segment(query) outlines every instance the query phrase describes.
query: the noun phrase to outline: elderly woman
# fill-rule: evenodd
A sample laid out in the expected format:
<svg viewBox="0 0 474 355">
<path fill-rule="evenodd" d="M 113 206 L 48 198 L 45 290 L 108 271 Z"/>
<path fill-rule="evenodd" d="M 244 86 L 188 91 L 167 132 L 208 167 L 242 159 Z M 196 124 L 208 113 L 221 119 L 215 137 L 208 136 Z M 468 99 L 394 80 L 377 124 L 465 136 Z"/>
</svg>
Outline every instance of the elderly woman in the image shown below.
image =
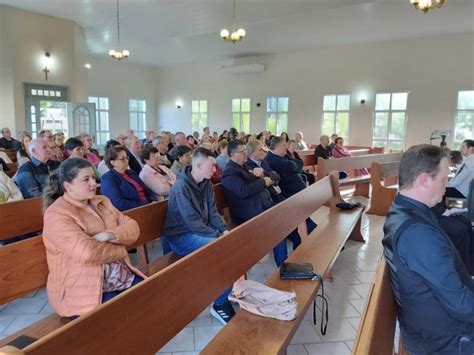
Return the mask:
<svg viewBox="0 0 474 355">
<path fill-rule="evenodd" d="M 171 167 L 171 171 L 176 175 L 178 175 L 185 166 L 191 165 L 192 161 L 192 150 L 189 146 L 185 145 L 181 145 L 176 148 L 176 160 L 174 160 L 173 164 Z"/>
<path fill-rule="evenodd" d="M 124 146 L 114 146 L 105 151 L 104 161 L 110 170 L 102 176 L 100 193 L 108 197 L 116 208 L 122 211 L 145 205 L 156 199 L 153 192 L 148 188 L 134 171 L 128 168 L 128 158 Z"/>
<path fill-rule="evenodd" d="M 302 132 L 297 132 L 295 137 L 297 145 L 297 149 L 300 150 L 304 150 L 308 149 L 308 147 L 305 141 L 304 142 L 304 137 Z"/>
<path fill-rule="evenodd" d="M 160 153 L 156 147 L 145 147 L 141 153 L 141 159 L 145 165 L 142 169 L 139 176 L 140 178 L 148 188 L 154 192 L 158 200 L 160 200 L 168 197 L 172 186 L 176 180 L 176 176 L 169 168 L 162 164 L 162 161 L 160 157 Z"/>
<path fill-rule="evenodd" d="M 0 170 L 0 203 L 5 203 L 14 201 L 23 200 L 23 197 L 19 189 L 12 179 L 9 178 L 4 172 Z"/>
<path fill-rule="evenodd" d="M 82 141 L 84 145 L 84 157 L 89 161 L 95 165 L 97 168 L 100 162 L 100 156 L 98 151 L 93 148 L 92 147 L 93 141 L 91 135 L 87 134 L 81 134 L 79 137 Z"/>
<path fill-rule="evenodd" d="M 352 157 L 352 156 L 348 149 L 344 147 L 344 141 L 342 137 L 337 137 L 335 140 L 335 146 L 332 152 L 333 158 L 341 158 Z M 367 169 L 365 168 L 360 168 L 362 169 L 357 169 L 353 170 L 356 177 L 357 176 L 368 175 L 369 173 Z"/>
<path fill-rule="evenodd" d="M 74 318 L 87 312 L 146 278 L 141 272 L 133 267 L 128 257 L 126 246 L 135 242 L 139 235 L 139 228 L 137 223 L 114 208 L 107 197 L 95 195 L 97 185 L 91 163 L 82 158 L 71 158 L 61 163 L 58 169 L 50 176 L 44 194 L 44 204 L 45 210 L 44 219 L 43 240 L 45 245 L 49 272 L 47 284 L 48 299 L 55 312 L 61 316 Z"/>
</svg>

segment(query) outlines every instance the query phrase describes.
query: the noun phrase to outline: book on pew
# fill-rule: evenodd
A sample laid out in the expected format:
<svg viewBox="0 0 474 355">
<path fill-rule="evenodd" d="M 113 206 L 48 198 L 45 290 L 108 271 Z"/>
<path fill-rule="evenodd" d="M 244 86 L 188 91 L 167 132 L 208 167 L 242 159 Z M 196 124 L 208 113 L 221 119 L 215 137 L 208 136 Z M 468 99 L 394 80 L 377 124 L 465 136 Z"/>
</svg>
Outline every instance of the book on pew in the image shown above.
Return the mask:
<svg viewBox="0 0 474 355">
<path fill-rule="evenodd" d="M 13 340 L 7 344 L 6 345 L 15 347 L 18 349 L 22 349 L 33 343 L 39 339 L 24 335 L 21 335 Z"/>
</svg>

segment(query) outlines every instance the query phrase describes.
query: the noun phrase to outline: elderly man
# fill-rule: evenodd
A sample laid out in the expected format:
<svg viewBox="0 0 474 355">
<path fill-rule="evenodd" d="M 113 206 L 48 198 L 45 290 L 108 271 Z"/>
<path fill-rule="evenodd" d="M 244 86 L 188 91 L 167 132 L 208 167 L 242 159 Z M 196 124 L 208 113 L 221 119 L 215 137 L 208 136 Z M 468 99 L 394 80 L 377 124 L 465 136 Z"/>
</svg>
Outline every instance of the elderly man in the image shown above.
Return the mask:
<svg viewBox="0 0 474 355">
<path fill-rule="evenodd" d="M 324 159 L 331 159 L 332 157 L 332 151 L 330 147 L 329 146 L 330 140 L 329 142 L 329 137 L 326 135 L 322 135 L 320 138 L 320 143 L 315 149 L 314 154 L 316 158 L 321 157 Z"/>
<path fill-rule="evenodd" d="M 469 186 L 471 182 L 474 178 L 474 140 L 464 140 L 461 147 L 461 153 L 464 157 L 463 164 L 459 168 L 455 176 L 451 180 L 448 185 L 446 189 L 446 197 L 463 198 L 467 198 L 469 190 Z"/>
<path fill-rule="evenodd" d="M 169 248 L 178 255 L 185 256 L 210 243 L 227 232 L 227 227 L 217 210 L 213 186 L 210 179 L 215 170 L 215 159 L 211 151 L 204 148 L 197 148 L 194 153 L 192 159 L 192 166 L 187 166 L 178 176 L 176 181 L 171 190 L 169 197 L 167 215 L 165 223 L 163 240 L 165 253 Z M 224 293 L 217 298 L 210 310 L 212 316 L 219 320 L 224 325 L 228 323 L 235 313 L 228 298 L 231 289 L 227 289 Z"/>
<path fill-rule="evenodd" d="M 162 164 L 170 168 L 173 162 L 173 159 L 169 153 L 168 152 L 167 137 L 165 136 L 160 135 L 155 138 L 152 143 L 155 148 L 157 148 L 160 155 L 160 157 Z"/>
<path fill-rule="evenodd" d="M 51 172 L 58 168 L 61 163 L 50 159 L 52 152 L 49 143 L 44 139 L 33 139 L 28 146 L 28 150 L 32 160 L 25 163 L 19 169 L 16 180 L 24 198 L 32 198 L 41 196 L 46 183 L 47 178 Z"/>
<path fill-rule="evenodd" d="M 135 136 L 128 136 L 125 141 L 126 151 L 127 155 L 129 159 L 129 165 L 130 169 L 134 171 L 138 175 L 139 175 L 144 164 L 142 162 L 140 158 L 140 154 L 142 150 L 141 144 L 139 139 Z"/>
<path fill-rule="evenodd" d="M 177 132 L 174 137 L 175 141 L 175 145 L 174 146 L 169 152 L 169 153 L 174 160 L 176 159 L 177 151 L 177 147 L 181 146 L 182 145 L 188 145 L 186 138 L 186 135 L 182 132 Z"/>
<path fill-rule="evenodd" d="M 405 349 L 411 354 L 474 354 L 474 284 L 456 249 L 437 221 L 430 209 L 442 200 L 448 180 L 449 163 L 447 153 L 440 148 L 430 145 L 418 145 L 409 148 L 403 155 L 400 162 L 399 175 L 400 192 L 396 197 L 389 211 L 384 227 L 383 245 L 391 276 L 392 287 L 398 307 L 398 316 Z"/>
<path fill-rule="evenodd" d="M 125 145 L 125 141 L 126 137 L 125 135 L 120 133 L 120 134 L 117 135 L 115 139 L 120 145 Z"/>
<path fill-rule="evenodd" d="M 0 138 L 0 148 L 7 149 L 15 149 L 17 144 L 20 143 L 12 137 L 11 132 L 9 128 L 5 127 L 6 128 L 2 128 L 1 132 L 2 134 L 2 138 Z"/>
<path fill-rule="evenodd" d="M 156 135 L 154 131 L 152 130 L 148 130 L 150 131 L 146 131 L 145 136 L 147 137 L 141 140 L 142 146 L 148 145 L 152 145 L 153 143 L 153 141 L 156 137 Z"/>
</svg>

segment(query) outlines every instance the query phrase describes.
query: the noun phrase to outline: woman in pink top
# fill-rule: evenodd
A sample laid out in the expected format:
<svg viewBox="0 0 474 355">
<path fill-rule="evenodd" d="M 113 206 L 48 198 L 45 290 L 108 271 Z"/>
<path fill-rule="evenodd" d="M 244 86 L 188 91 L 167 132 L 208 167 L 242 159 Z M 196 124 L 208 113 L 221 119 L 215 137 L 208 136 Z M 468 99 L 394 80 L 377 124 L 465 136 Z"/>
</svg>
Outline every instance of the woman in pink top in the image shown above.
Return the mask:
<svg viewBox="0 0 474 355">
<path fill-rule="evenodd" d="M 141 159 L 145 164 L 139 175 L 140 179 L 144 182 L 147 187 L 153 191 L 159 200 L 167 198 L 170 192 L 172 186 L 176 180 L 176 175 L 167 167 L 161 164 L 162 161 L 158 149 L 154 147 L 145 147 L 141 153 Z"/>
<path fill-rule="evenodd" d="M 126 290 L 142 280 L 145 276 L 131 265 L 126 247 L 136 241 L 140 233 L 138 223 L 115 209 L 106 196 L 96 196 L 97 185 L 92 164 L 83 158 L 71 158 L 62 162 L 58 169 L 50 175 L 44 194 L 44 219 L 43 240 L 45 245 L 49 272 L 47 284 L 48 299 L 56 313 L 64 317 L 77 317 L 93 309 L 99 305 Z"/>
<path fill-rule="evenodd" d="M 352 156 L 348 149 L 344 147 L 344 141 L 342 137 L 337 137 L 335 141 L 335 147 L 332 152 L 333 158 L 341 158 L 352 157 Z M 368 175 L 369 173 L 367 169 L 365 168 L 361 168 L 363 169 L 357 169 L 353 170 L 356 177 L 357 176 Z"/>
<path fill-rule="evenodd" d="M 84 145 L 84 157 L 89 161 L 95 165 L 97 168 L 101 160 L 100 157 L 99 153 L 96 149 L 92 148 L 92 144 L 93 142 L 92 137 L 88 134 L 81 134 L 79 137 L 82 141 Z"/>
</svg>

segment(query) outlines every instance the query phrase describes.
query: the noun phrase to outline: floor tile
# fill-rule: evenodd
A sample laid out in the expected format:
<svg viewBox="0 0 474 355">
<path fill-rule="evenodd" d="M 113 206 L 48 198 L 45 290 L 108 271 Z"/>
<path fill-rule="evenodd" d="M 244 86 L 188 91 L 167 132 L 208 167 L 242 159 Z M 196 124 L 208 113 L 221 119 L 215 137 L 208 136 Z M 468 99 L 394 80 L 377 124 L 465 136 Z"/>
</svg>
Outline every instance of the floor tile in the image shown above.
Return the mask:
<svg viewBox="0 0 474 355">
<path fill-rule="evenodd" d="M 315 326 L 320 336 L 322 342 L 330 342 L 343 341 L 354 340 L 356 335 L 356 331 L 349 322 L 346 318 L 336 318 L 338 319 L 331 318 L 328 324 L 327 332 L 324 336 L 319 333 L 320 329 L 319 324 Z"/>
<path fill-rule="evenodd" d="M 351 352 L 347 345 L 343 342 L 333 342 L 329 343 L 311 344 L 304 345 L 309 355 L 350 355 Z"/>
<path fill-rule="evenodd" d="M 0 315 L 0 334 L 1 334 L 5 331 L 15 318 L 17 316 L 13 315 Z"/>
<path fill-rule="evenodd" d="M 286 355 L 307 355 L 308 353 L 305 348 L 304 345 L 289 345 L 287 349 Z"/>
<path fill-rule="evenodd" d="M 25 314 L 23 315 L 17 315 L 16 317 L 5 330 L 4 329 L 3 335 L 10 335 L 21 329 L 22 329 L 48 316 L 45 314 Z"/>
<path fill-rule="evenodd" d="M 180 332 L 163 347 L 160 351 L 163 352 L 169 352 L 190 351 L 194 351 L 194 327 L 186 327 Z"/>
<path fill-rule="evenodd" d="M 366 302 L 366 300 L 364 299 L 355 300 L 353 299 L 354 300 L 349 300 L 349 301 L 356 310 L 361 314 L 363 314 Z"/>
<path fill-rule="evenodd" d="M 312 325 L 312 321 L 304 320 L 301 323 L 294 336 L 290 343 L 292 344 L 296 344 L 313 343 L 321 342 L 321 340 L 316 330 Z"/>
<path fill-rule="evenodd" d="M 202 326 L 194 327 L 195 350 L 202 350 L 209 342 L 223 327 L 223 326 L 214 325 L 212 326 Z"/>
<path fill-rule="evenodd" d="M 359 317 L 355 317 L 353 318 L 347 318 L 347 319 L 351 325 L 352 325 L 355 330 L 358 330 L 359 325 L 360 321 L 361 318 Z"/>
<path fill-rule="evenodd" d="M 7 307 L 1 311 L 0 315 L 6 315 L 8 314 L 13 315 L 36 314 L 41 311 L 45 304 L 46 304 L 47 300 L 43 298 L 22 298 L 13 301 L 9 303 Z"/>
</svg>

